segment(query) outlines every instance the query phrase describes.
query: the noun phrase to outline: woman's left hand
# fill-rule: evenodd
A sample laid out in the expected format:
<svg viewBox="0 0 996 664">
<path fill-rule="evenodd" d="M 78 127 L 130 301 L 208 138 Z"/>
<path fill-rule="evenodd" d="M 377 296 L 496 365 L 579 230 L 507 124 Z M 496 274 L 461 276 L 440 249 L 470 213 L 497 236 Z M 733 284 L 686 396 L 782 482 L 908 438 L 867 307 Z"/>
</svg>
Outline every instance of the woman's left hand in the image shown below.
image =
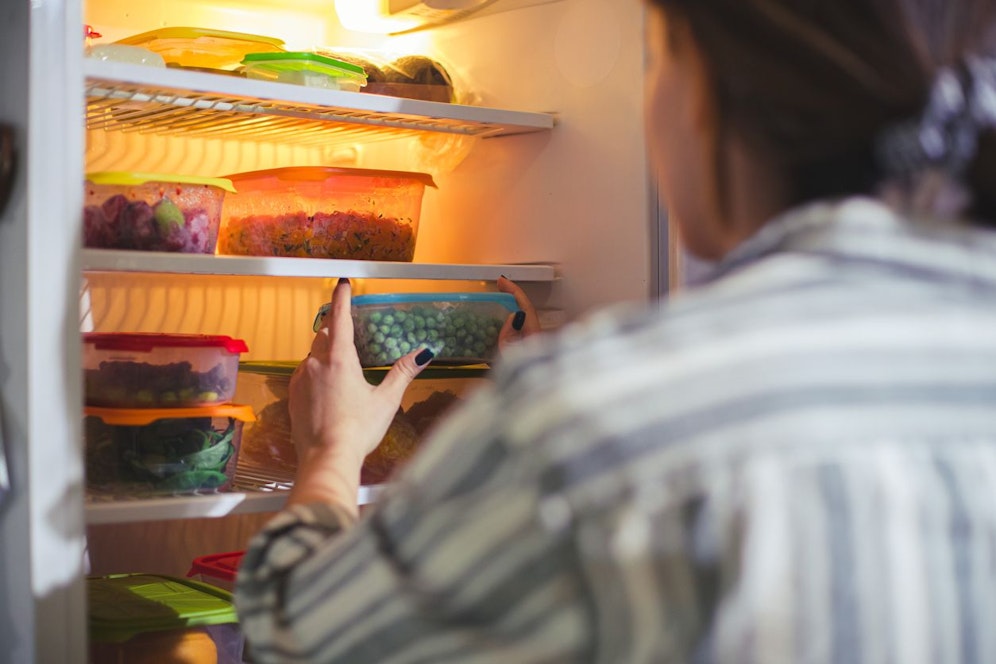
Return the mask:
<svg viewBox="0 0 996 664">
<path fill-rule="evenodd" d="M 354 510 L 361 466 L 366 455 L 373 451 L 386 433 L 409 384 L 432 358 L 431 351 L 419 349 L 397 360 L 382 382 L 375 387 L 366 381 L 355 347 L 351 311 L 351 287 L 347 279 L 340 279 L 333 292 L 330 310 L 314 338 L 309 356 L 298 366 L 291 378 L 289 405 L 292 437 L 298 456 L 298 473 L 289 503 L 331 500 Z"/>
</svg>

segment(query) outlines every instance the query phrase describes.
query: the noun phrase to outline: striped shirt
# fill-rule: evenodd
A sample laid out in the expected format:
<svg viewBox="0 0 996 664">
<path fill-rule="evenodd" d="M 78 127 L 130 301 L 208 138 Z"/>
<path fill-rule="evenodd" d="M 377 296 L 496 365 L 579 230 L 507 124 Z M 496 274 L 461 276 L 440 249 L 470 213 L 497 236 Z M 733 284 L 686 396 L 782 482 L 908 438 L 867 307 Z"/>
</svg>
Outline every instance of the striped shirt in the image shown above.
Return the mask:
<svg viewBox="0 0 996 664">
<path fill-rule="evenodd" d="M 493 372 L 493 379 L 445 422 L 370 512 L 354 525 L 328 506 L 300 507 L 281 513 L 252 541 L 236 587 L 240 616 L 257 662 L 433 663 L 693 662 L 950 664 L 996 660 L 996 233 L 972 227 L 906 222 L 870 198 L 809 205 L 774 220 L 720 264 L 712 281 L 652 309 L 606 313 L 521 345 Z"/>
</svg>

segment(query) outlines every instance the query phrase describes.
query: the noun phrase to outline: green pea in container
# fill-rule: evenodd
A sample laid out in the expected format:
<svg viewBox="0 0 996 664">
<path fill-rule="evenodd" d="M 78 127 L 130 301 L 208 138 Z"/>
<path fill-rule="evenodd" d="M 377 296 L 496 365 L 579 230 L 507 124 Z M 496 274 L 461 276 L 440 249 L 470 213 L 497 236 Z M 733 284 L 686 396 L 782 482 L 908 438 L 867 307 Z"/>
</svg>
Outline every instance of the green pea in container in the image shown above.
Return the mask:
<svg viewBox="0 0 996 664">
<path fill-rule="evenodd" d="M 428 348 L 435 354 L 434 364 L 469 365 L 490 362 L 496 354 L 500 330 L 508 316 L 518 310 L 514 297 L 505 293 L 414 293 L 368 295 L 353 297 L 352 304 L 355 340 L 361 364 L 365 367 L 386 366 L 415 349 Z M 317 328 L 323 315 L 320 310 L 316 323 Z"/>
<path fill-rule="evenodd" d="M 231 594 L 225 590 L 191 580 L 152 574 L 119 574 L 87 579 L 90 650 L 91 664 L 241 664 L 244 644 Z"/>
</svg>

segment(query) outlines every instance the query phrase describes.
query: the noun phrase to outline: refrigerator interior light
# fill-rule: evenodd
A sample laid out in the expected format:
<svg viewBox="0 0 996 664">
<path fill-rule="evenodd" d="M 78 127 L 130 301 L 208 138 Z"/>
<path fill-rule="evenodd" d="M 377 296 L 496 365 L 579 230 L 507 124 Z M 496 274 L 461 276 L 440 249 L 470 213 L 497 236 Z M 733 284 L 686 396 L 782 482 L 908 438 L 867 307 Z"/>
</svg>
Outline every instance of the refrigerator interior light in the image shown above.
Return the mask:
<svg viewBox="0 0 996 664">
<path fill-rule="evenodd" d="M 385 34 L 396 34 L 451 21 L 464 17 L 499 0 L 335 0 L 335 10 L 341 23 L 345 28 L 358 31 Z"/>
</svg>

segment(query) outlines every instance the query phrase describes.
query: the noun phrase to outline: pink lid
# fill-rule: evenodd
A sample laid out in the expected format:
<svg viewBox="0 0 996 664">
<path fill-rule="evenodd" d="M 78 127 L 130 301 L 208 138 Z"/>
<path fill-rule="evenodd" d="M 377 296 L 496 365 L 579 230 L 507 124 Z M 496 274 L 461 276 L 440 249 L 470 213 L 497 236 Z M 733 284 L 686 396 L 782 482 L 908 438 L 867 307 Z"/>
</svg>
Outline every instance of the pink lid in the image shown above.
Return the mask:
<svg viewBox="0 0 996 664">
<path fill-rule="evenodd" d="M 244 340 L 220 335 L 194 335 L 150 333 L 84 333 L 83 338 L 84 343 L 93 345 L 98 350 L 145 352 L 150 352 L 157 348 L 174 347 L 212 347 L 221 348 L 230 353 L 241 353 L 248 352 L 248 348 Z"/>
<path fill-rule="evenodd" d="M 198 557 L 193 560 L 191 568 L 187 573 L 188 577 L 200 574 L 217 578 L 227 581 L 234 582 L 244 551 L 231 552 L 214 554 Z"/>
</svg>

